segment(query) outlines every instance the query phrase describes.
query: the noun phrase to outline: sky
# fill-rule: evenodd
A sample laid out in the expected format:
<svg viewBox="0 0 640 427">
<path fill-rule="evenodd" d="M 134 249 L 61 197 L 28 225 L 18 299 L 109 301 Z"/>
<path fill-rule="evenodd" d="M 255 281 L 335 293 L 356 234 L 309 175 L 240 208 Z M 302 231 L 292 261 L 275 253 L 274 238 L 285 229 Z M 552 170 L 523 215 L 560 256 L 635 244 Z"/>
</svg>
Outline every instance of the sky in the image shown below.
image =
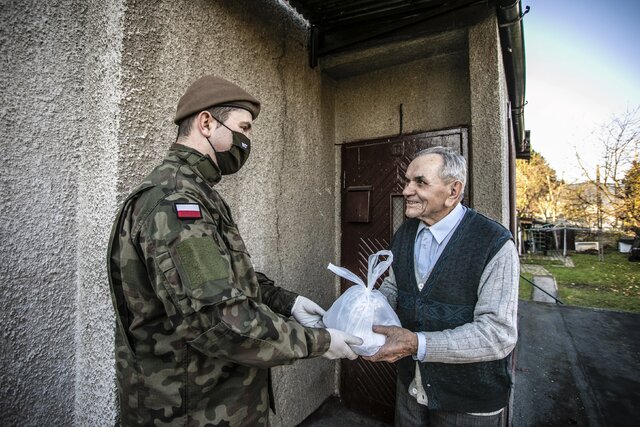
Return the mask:
<svg viewBox="0 0 640 427">
<path fill-rule="evenodd" d="M 600 158 L 601 144 L 597 137 L 598 129 L 613 118 L 640 105 L 640 35 L 637 24 L 640 19 L 640 0 L 522 0 L 522 7 L 530 6 L 530 11 L 524 18 L 526 66 L 526 87 L 525 128 L 531 131 L 531 147 L 544 157 L 560 178 L 573 182 L 584 180 L 576 158 L 577 151 L 588 168 L 594 169 Z"/>
</svg>

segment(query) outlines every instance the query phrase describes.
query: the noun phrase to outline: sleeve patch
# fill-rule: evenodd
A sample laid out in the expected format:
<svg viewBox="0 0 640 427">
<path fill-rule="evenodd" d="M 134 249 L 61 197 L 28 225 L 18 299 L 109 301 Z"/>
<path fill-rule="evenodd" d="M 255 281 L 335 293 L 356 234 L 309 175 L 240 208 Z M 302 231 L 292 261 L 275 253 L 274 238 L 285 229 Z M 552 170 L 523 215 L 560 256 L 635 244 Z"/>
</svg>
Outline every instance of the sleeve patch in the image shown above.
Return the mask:
<svg viewBox="0 0 640 427">
<path fill-rule="evenodd" d="M 174 205 L 177 215 L 178 219 L 201 219 L 202 217 L 201 206 L 197 203 L 175 203 Z"/>
<path fill-rule="evenodd" d="M 227 262 L 218 249 L 213 240 L 209 237 L 194 237 L 183 241 L 177 245 L 175 249 L 182 265 L 182 270 L 185 272 L 191 288 L 200 287 L 206 283 L 229 278 L 229 267 Z"/>
</svg>

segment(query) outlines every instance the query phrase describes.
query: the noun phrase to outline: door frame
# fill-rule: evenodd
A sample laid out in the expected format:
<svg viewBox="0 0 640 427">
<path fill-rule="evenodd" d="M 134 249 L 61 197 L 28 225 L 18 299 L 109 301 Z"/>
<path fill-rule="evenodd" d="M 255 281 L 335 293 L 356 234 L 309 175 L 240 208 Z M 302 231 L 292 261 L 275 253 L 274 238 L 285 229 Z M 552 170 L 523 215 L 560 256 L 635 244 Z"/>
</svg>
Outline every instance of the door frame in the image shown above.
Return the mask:
<svg viewBox="0 0 640 427">
<path fill-rule="evenodd" d="M 468 127 L 458 126 L 457 127 L 377 138 L 351 141 L 340 144 L 340 181 L 338 185 L 339 193 L 339 208 L 337 219 L 339 226 L 336 240 L 339 256 L 340 265 L 345 265 L 346 260 L 343 251 L 345 232 L 344 226 L 345 216 L 345 200 L 347 189 L 347 169 L 344 164 L 345 150 L 360 147 L 368 147 L 381 144 L 393 144 L 402 143 L 401 152 L 395 152 L 393 145 L 391 148 L 392 156 L 402 156 L 407 143 L 418 143 L 422 140 L 429 140 L 429 146 L 438 145 L 437 138 L 444 138 L 453 135 L 460 135 L 460 142 L 459 151 L 467 161 L 467 183 L 465 189 L 465 205 L 472 206 L 473 200 L 473 190 L 471 184 L 471 168 L 469 133 Z M 393 415 L 378 408 L 364 407 L 361 402 L 346 402 L 350 398 L 344 387 L 345 381 L 349 380 L 346 369 L 361 368 L 357 365 L 349 364 L 343 361 L 340 365 L 338 378 L 340 382 L 338 386 L 339 394 L 345 398 L 345 402 L 360 412 L 365 411 L 369 414 L 388 421 Z M 389 211 L 390 236 L 393 235 L 394 228 L 393 213 L 392 209 L 394 196 L 402 195 L 393 189 L 388 195 L 391 209 Z M 365 182 L 358 183 L 353 186 L 351 181 L 349 187 L 358 189 L 366 187 Z M 340 294 L 346 289 L 341 279 L 339 290 Z M 451 146 L 450 140 L 444 145 Z M 380 369 L 388 370 L 387 366 Z"/>
</svg>

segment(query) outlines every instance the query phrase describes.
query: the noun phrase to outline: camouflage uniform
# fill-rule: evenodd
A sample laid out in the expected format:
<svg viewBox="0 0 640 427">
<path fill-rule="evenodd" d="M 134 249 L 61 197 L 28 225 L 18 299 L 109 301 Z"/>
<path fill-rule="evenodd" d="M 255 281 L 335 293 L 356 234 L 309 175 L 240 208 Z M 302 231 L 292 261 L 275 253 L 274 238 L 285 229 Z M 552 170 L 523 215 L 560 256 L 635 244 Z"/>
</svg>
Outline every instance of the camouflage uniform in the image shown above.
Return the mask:
<svg viewBox="0 0 640 427">
<path fill-rule="evenodd" d="M 219 171 L 209 158 L 186 146 L 174 144 L 164 160 L 126 200 L 114 224 L 108 255 L 111 292 L 118 322 L 116 333 L 116 367 L 121 410 L 121 420 L 124 425 L 183 425 L 193 426 L 216 425 L 267 425 L 270 400 L 268 367 L 291 363 L 297 359 L 319 356 L 328 350 L 331 338 L 326 330 L 304 327 L 289 317 L 296 294 L 282 290 L 253 269 L 250 258 L 227 205 L 213 187 L 220 179 Z M 198 204 L 201 219 L 180 219 L 176 209 L 176 203 Z"/>
</svg>

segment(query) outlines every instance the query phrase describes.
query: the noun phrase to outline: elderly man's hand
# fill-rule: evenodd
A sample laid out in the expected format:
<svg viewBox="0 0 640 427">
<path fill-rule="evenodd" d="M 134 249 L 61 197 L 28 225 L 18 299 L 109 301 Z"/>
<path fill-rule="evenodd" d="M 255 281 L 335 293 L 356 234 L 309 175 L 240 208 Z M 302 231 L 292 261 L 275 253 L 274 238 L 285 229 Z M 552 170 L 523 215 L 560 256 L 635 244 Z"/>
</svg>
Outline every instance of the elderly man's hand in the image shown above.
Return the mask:
<svg viewBox="0 0 640 427">
<path fill-rule="evenodd" d="M 403 328 L 392 326 L 373 326 L 373 331 L 386 336 L 386 342 L 375 355 L 367 357 L 362 357 L 366 360 L 373 362 L 377 362 L 384 361 L 392 363 L 404 357 L 416 355 L 418 346 L 418 339 L 415 333 Z"/>
</svg>

